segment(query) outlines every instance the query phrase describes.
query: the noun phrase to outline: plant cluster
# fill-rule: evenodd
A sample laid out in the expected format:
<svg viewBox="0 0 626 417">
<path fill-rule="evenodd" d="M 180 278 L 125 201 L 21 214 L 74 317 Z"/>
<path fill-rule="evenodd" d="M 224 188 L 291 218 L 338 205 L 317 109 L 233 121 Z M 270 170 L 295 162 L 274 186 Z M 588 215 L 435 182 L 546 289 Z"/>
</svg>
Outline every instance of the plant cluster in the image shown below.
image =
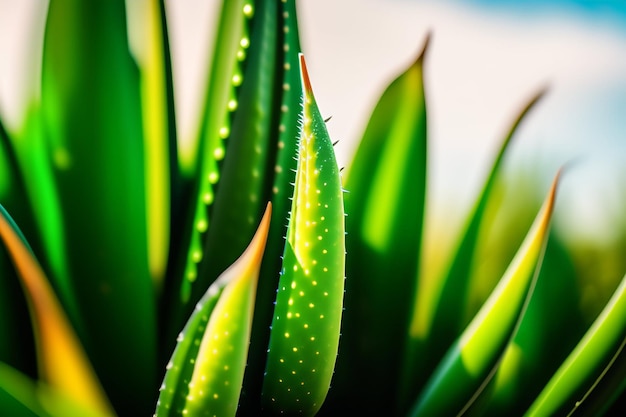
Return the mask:
<svg viewBox="0 0 626 417">
<path fill-rule="evenodd" d="M 626 278 L 590 324 L 578 316 L 577 270 L 566 247 L 549 233 L 560 172 L 530 221 L 513 218 L 523 229 L 499 241 L 498 265 L 491 274 L 476 273 L 498 194 L 504 160 L 517 126 L 544 93 L 537 93 L 524 107 L 507 133 L 443 274 L 435 277 L 424 273 L 424 217 L 427 195 L 427 105 L 422 76 L 429 42 L 415 61 L 386 88 L 373 112 L 353 161 L 344 174 L 338 167 L 324 117 L 318 107 L 299 41 L 295 0 L 231 0 L 222 4 L 196 137 L 183 141 L 177 135 L 170 53 L 164 1 L 148 0 L 143 11 L 141 54 L 130 52 L 125 1 L 50 0 L 44 36 L 40 97 L 33 99 L 21 128 L 13 130 L 0 123 L 0 399 L 0 414 L 19 416 L 62 416 L 347 415 L 598 415 L 614 411 L 625 402 Z M 486 294 L 475 301 L 476 285 L 488 286 Z"/>
</svg>

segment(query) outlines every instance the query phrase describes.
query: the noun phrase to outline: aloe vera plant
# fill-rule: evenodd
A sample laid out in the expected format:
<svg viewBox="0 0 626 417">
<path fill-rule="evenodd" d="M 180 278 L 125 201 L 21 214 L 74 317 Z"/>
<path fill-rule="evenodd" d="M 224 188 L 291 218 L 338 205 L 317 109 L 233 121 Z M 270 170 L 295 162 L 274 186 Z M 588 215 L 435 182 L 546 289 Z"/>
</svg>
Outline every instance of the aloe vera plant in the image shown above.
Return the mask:
<svg viewBox="0 0 626 417">
<path fill-rule="evenodd" d="M 499 190 L 507 186 L 502 172 L 516 129 L 544 93 L 535 94 L 519 113 L 505 137 L 457 245 L 440 277 L 426 273 L 424 227 L 428 177 L 428 101 L 423 81 L 429 47 L 427 41 L 415 61 L 386 88 L 373 112 L 353 161 L 343 174 L 337 162 L 321 104 L 314 97 L 315 74 L 309 74 L 300 46 L 295 0 L 243 0 L 222 2 L 196 137 L 181 139 L 177 135 L 167 16 L 163 0 L 145 1 L 141 54 L 130 52 L 125 1 L 92 2 L 50 0 L 44 38 L 40 94 L 32 98 L 20 128 L 8 128 L 0 123 L 0 415 L 57 416 L 345 415 L 609 415 L 624 403 L 626 315 L 625 279 L 588 321 L 578 311 L 580 270 L 566 242 L 550 231 L 559 183 L 567 179 L 567 170 L 557 175 L 540 208 L 529 205 L 525 216 L 504 210 L 509 215 L 505 236 L 496 234 L 499 250 L 494 274 L 477 273 L 476 265 L 486 261 L 484 236 L 493 224 Z M 491 283 L 476 307 L 472 290 L 487 281 Z"/>
</svg>

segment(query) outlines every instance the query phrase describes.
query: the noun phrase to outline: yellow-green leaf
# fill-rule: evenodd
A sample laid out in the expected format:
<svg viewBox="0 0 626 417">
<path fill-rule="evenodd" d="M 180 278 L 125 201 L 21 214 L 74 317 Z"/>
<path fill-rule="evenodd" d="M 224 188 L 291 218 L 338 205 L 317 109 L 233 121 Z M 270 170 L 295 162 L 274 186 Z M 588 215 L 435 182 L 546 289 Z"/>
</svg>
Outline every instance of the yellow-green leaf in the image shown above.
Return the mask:
<svg viewBox="0 0 626 417">
<path fill-rule="evenodd" d="M 313 95 L 304 59 L 301 54 L 300 65 L 304 93 L 302 119 L 295 186 L 272 327 L 262 397 L 263 408 L 271 412 L 289 414 L 312 415 L 319 410 L 328 392 L 338 349 L 343 300 L 345 265 L 345 236 L 343 196 L 339 172 L 331 141 Z"/>
<path fill-rule="evenodd" d="M 222 274 L 209 288 L 198 304 L 178 339 L 178 344 L 168 365 L 156 410 L 156 416 L 213 415 L 234 416 L 237 408 L 247 356 L 258 275 L 268 233 L 271 214 L 271 205 L 269 205 L 252 241 L 241 257 Z"/>
<path fill-rule="evenodd" d="M 80 403 L 109 415 L 114 414 L 111 406 L 76 335 L 40 266 L 22 237 L 21 233 L 6 211 L 0 205 L 0 237 L 4 243 L 16 268 L 27 297 L 36 339 L 38 361 L 41 377 L 53 387 L 66 393 Z"/>
<path fill-rule="evenodd" d="M 539 416 L 562 415 L 576 411 L 592 393 L 620 354 L 624 360 L 622 351 L 626 342 L 626 275 L 603 310 L 582 339 L 550 380 L 546 386 L 527 412 L 527 416 Z M 619 379 L 623 381 L 623 374 Z"/>
<path fill-rule="evenodd" d="M 347 176 L 346 213 L 347 277 L 345 301 L 345 311 L 342 326 L 343 333 L 332 392 L 329 397 L 329 406 L 347 402 L 353 413 L 386 413 L 398 395 L 401 370 L 407 366 L 400 354 L 405 345 L 419 267 L 426 185 L 427 131 L 427 116 L 423 80 L 423 70 L 428 42 L 428 37 L 416 60 L 386 88 L 372 114 Z M 371 398 L 367 403 L 358 400 L 364 396 Z"/>
<path fill-rule="evenodd" d="M 111 415 L 100 410 L 86 407 L 73 396 L 54 388 L 42 381 L 33 381 L 18 371 L 0 361 L 0 411 L 3 416 L 36 417 L 65 417 L 70 416 L 93 417 L 105 417 Z"/>
<path fill-rule="evenodd" d="M 489 382 L 507 346 L 514 334 L 532 292 L 547 240 L 559 176 L 557 175 L 542 208 L 517 253 L 498 284 L 472 321 L 450 348 L 434 372 L 412 410 L 411 416 L 456 415 L 471 407 Z"/>
</svg>

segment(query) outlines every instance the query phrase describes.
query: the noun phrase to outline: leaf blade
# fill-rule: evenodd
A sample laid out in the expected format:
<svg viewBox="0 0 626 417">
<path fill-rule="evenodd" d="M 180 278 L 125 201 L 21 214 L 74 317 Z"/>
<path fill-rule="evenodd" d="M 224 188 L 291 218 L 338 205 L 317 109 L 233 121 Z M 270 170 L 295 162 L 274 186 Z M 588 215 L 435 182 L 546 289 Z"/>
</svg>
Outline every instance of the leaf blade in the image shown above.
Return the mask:
<svg viewBox="0 0 626 417">
<path fill-rule="evenodd" d="M 72 249 L 65 251 L 67 279 L 73 290 L 81 322 L 80 337 L 113 404 L 122 413 L 136 414 L 154 404 L 158 382 L 156 371 L 157 353 L 156 297 L 149 268 L 147 221 L 144 134 L 142 123 L 140 81 L 139 71 L 128 47 L 125 1 L 87 2 L 72 0 L 52 0 L 49 5 L 44 38 L 41 103 L 43 132 L 54 184 L 59 196 L 63 236 L 60 247 Z"/>
<path fill-rule="evenodd" d="M 247 355 L 258 275 L 267 237 L 271 215 L 271 203 L 270 203 L 254 237 L 248 247 L 237 261 L 223 273 L 207 291 L 195 309 L 180 336 L 164 379 L 156 411 L 156 416 L 194 415 L 208 412 L 218 415 L 235 415 L 237 408 Z"/>
<path fill-rule="evenodd" d="M 419 276 L 415 300 L 409 329 L 409 336 L 405 353 L 404 390 L 416 395 L 434 369 L 438 362 L 465 325 L 461 320 L 465 306 L 464 299 L 469 281 L 471 268 L 481 225 L 489 199 L 494 189 L 496 181 L 517 129 L 519 125 L 528 113 L 545 94 L 544 88 L 533 95 L 518 114 L 505 136 L 480 194 L 468 219 L 467 225 L 447 269 L 441 277 L 434 283 L 425 276 Z M 417 359 L 425 355 L 433 359 L 423 364 Z M 411 397 L 410 393 L 405 399 Z"/>
<path fill-rule="evenodd" d="M 266 410 L 285 413 L 315 414 L 322 405 L 328 391 L 337 353 L 342 312 L 345 266 L 345 253 L 343 192 L 332 145 L 313 95 L 304 59 L 300 54 L 301 81 L 304 89 L 302 124 L 295 187 L 283 261 L 283 269 L 280 278 L 268 351 L 266 374 L 263 385 L 262 402 Z"/>
<path fill-rule="evenodd" d="M 545 247 L 555 201 L 557 184 L 560 175 L 558 173 L 542 208 L 538 214 L 520 248 L 498 284 L 480 310 L 443 358 L 411 411 L 412 416 L 461 414 L 470 408 L 492 378 L 506 348 L 514 334 L 532 293 Z"/>
<path fill-rule="evenodd" d="M 404 348 L 419 267 L 426 188 L 427 126 L 427 110 L 423 80 L 423 68 L 429 41 L 428 37 L 416 60 L 386 88 L 374 109 L 347 175 L 346 186 L 346 217 L 347 273 L 344 319 L 342 325 L 343 334 L 328 412 L 336 406 L 346 413 L 345 407 L 362 407 L 351 412 L 385 414 L 397 399 L 399 379 L 402 367 L 400 351 Z M 371 398 L 366 404 L 358 400 L 363 397 Z M 389 382 L 381 385 L 382 379 Z"/>
<path fill-rule="evenodd" d="M 57 388 L 90 407 L 99 410 L 108 415 L 114 415 L 113 410 L 84 351 L 63 310 L 38 263 L 24 240 L 22 235 L 4 209 L 0 205 L 0 237 L 4 242 L 16 267 L 28 300 L 35 333 L 39 369 L 44 379 Z"/>
<path fill-rule="evenodd" d="M 559 412 L 575 411 L 580 406 L 612 364 L 614 358 L 621 353 L 626 335 L 626 276 L 622 281 L 605 307 L 575 348 L 558 369 L 526 413 L 530 416 L 547 415 Z M 570 404 L 575 404 L 573 411 Z"/>
</svg>

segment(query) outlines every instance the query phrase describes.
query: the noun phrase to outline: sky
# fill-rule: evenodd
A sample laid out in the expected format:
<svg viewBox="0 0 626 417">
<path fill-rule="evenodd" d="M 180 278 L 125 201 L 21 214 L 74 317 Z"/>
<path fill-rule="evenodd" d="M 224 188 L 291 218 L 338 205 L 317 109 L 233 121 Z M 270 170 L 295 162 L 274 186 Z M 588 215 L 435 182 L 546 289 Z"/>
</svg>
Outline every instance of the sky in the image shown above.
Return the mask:
<svg viewBox="0 0 626 417">
<path fill-rule="evenodd" d="M 329 125 L 332 137 L 341 140 L 338 151 L 347 165 L 371 109 L 383 87 L 413 60 L 428 31 L 433 35 L 425 66 L 425 75 L 429 130 L 431 220 L 459 227 L 464 218 L 453 216 L 469 207 L 482 184 L 500 140 L 520 107 L 538 89 L 548 85 L 548 94 L 530 114 L 518 131 L 506 163 L 508 168 L 540 177 L 547 192 L 549 182 L 562 165 L 570 166 L 562 182 L 557 210 L 562 227 L 586 238 L 604 239 L 616 230 L 614 218 L 621 215 L 626 189 L 626 21 L 623 6 L 616 4 L 600 9 L 564 1 L 538 2 L 366 0 L 304 2 L 300 12 L 312 19 L 302 21 L 305 54 L 311 55 L 309 69 L 322 112 L 334 116 Z"/>
<path fill-rule="evenodd" d="M 511 1 L 495 0 L 317 0 L 298 2 L 302 43 L 317 100 L 324 117 L 333 116 L 328 126 L 332 138 L 339 141 L 337 155 L 340 164 L 347 167 L 371 111 L 384 87 L 414 60 L 428 32 L 433 34 L 424 68 L 428 109 L 431 216 L 452 225 L 462 222 L 462 215 L 450 219 L 449 213 L 462 213 L 471 203 L 486 174 L 500 140 L 520 107 L 540 88 L 549 87 L 549 92 L 520 127 L 507 162 L 508 169 L 534 174 L 544 182 L 545 188 L 559 167 L 565 164 L 572 166 L 563 182 L 559 205 L 566 228 L 578 229 L 582 234 L 603 236 L 615 229 L 613 220 L 626 196 L 626 1 L 540 0 Z M 171 32 L 181 136 L 188 135 L 194 122 L 193 108 L 198 108 L 198 83 L 204 71 L 203 52 L 207 50 L 217 2 L 202 0 L 166 0 Z M 37 87 L 31 83 L 13 81 L 26 80 L 36 66 L 28 57 L 29 49 L 21 45 L 39 37 L 45 0 L 0 1 L 0 111 L 19 115 L 21 93 Z"/>
</svg>

